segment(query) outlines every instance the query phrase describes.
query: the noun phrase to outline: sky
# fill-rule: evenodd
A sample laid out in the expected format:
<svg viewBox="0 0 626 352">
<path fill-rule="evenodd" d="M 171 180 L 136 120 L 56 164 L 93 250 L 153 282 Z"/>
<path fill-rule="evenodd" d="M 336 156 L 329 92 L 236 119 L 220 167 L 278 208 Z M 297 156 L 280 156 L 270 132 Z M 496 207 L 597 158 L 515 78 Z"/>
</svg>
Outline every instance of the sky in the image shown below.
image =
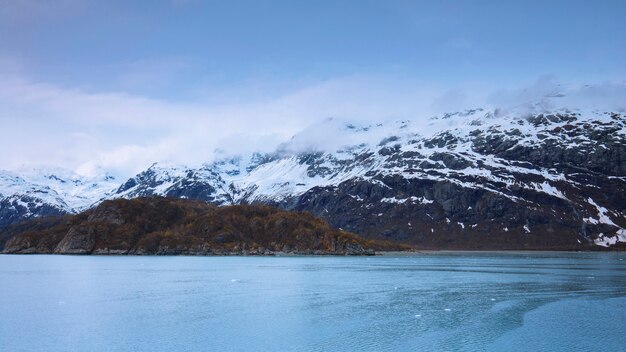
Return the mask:
<svg viewBox="0 0 626 352">
<path fill-rule="evenodd" d="M 626 80 L 626 25 L 623 20 L 625 1 L 293 1 L 212 1 L 190 0 L 137 1 L 97 0 L 0 0 L 0 149 L 0 169 L 49 165 L 65 167 L 87 175 L 102 168 L 127 177 L 159 160 L 192 164 L 212 160 L 216 148 L 234 150 L 268 149 L 320 120 L 332 117 L 361 121 L 419 118 L 433 113 L 480 105 L 521 89 L 534 89 L 546 81 L 573 87 L 591 83 L 619 89 L 615 100 L 626 98 L 623 87 Z"/>
</svg>

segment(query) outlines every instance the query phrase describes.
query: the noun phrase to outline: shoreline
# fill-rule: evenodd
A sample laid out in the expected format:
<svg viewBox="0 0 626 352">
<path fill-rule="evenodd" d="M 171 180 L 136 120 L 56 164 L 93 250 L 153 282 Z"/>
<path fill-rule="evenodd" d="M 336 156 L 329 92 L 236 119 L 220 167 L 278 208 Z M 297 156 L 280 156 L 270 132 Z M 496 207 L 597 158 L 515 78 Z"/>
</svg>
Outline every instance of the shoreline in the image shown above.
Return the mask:
<svg viewBox="0 0 626 352">
<path fill-rule="evenodd" d="M 117 253 L 4 253 L 0 252 L 0 256 L 41 256 L 46 255 L 50 256 L 107 257 L 413 257 L 446 254 L 454 255 L 473 254 L 525 254 L 578 253 L 582 254 L 593 253 L 626 253 L 624 250 L 521 250 L 517 249 L 511 250 L 451 250 L 447 249 L 439 250 L 431 250 L 399 251 L 375 251 L 374 253 L 352 254 L 328 253 L 290 253 L 280 252 L 257 254 L 229 253 L 203 254 L 192 254 L 188 253 L 174 254 L 141 254 L 133 253 L 129 254 Z"/>
</svg>

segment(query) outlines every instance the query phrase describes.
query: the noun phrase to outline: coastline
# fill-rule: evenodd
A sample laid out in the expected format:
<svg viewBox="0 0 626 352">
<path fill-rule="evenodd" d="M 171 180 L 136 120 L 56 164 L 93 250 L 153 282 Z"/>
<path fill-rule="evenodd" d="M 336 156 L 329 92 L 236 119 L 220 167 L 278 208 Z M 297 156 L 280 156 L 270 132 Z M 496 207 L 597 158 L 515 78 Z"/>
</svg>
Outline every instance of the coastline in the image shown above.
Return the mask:
<svg viewBox="0 0 626 352">
<path fill-rule="evenodd" d="M 453 250 L 445 249 L 439 250 L 429 249 L 427 250 L 397 251 L 378 251 L 359 253 L 336 253 L 316 252 L 310 253 L 276 252 L 254 253 L 239 253 L 241 252 L 221 253 L 43 253 L 39 252 L 19 253 L 12 253 L 0 252 L 0 256 L 42 256 L 46 255 L 63 256 L 86 256 L 109 257 L 219 257 L 413 257 L 435 255 L 473 255 L 478 254 L 493 255 L 529 254 L 574 253 L 586 254 L 591 253 L 614 253 L 621 254 L 626 253 L 624 250 L 534 250 L 530 249 L 524 250 L 515 249 L 509 250 L 500 249 L 494 250 Z"/>
</svg>

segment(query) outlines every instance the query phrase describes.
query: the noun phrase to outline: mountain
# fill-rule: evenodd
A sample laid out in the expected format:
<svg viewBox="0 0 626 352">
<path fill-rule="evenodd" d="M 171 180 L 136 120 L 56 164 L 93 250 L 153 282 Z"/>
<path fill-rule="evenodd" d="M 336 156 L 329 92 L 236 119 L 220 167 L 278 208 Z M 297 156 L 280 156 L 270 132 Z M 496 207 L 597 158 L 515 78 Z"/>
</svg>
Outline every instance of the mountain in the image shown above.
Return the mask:
<svg viewBox="0 0 626 352">
<path fill-rule="evenodd" d="M 14 172 L 0 171 L 0 228 L 18 221 L 30 219 L 44 216 L 76 213 L 91 207 L 103 199 L 119 185 L 118 181 L 112 176 L 105 172 L 99 175 L 91 177 L 86 177 L 61 168 L 52 168 L 30 169 L 24 168 Z"/>
<path fill-rule="evenodd" d="M 188 255 L 233 254 L 265 255 L 279 253 L 306 254 L 372 255 L 374 249 L 400 249 L 400 246 L 374 241 L 368 241 L 354 234 L 330 228 L 326 222 L 307 213 L 288 212 L 265 206 L 253 206 L 245 205 L 218 207 L 198 201 L 154 197 L 146 198 L 107 200 L 96 207 L 78 214 L 32 220 L 7 227 L 0 239 L 0 249 L 4 253 L 106 254 L 144 254 L 161 255 L 184 254 Z"/>
<path fill-rule="evenodd" d="M 623 113 L 591 109 L 547 109 L 543 106 L 532 104 L 521 109 L 476 109 L 419 119 L 384 123 L 358 124 L 331 118 L 296 135 L 272 153 L 225 157 L 197 168 L 156 164 L 117 187 L 97 194 L 107 199 L 158 196 L 197 199 L 218 205 L 241 204 L 265 204 L 288 210 L 307 211 L 328 221 L 331 226 L 356 233 L 370 239 L 393 240 L 433 249 L 589 249 L 601 247 L 624 248 L 626 243 L 626 121 Z M 40 204 L 73 213 L 72 207 L 55 207 L 68 201 L 64 194 Z M 101 198 L 91 197 L 95 205 Z M 42 208 L 40 214 L 53 212 Z"/>
</svg>

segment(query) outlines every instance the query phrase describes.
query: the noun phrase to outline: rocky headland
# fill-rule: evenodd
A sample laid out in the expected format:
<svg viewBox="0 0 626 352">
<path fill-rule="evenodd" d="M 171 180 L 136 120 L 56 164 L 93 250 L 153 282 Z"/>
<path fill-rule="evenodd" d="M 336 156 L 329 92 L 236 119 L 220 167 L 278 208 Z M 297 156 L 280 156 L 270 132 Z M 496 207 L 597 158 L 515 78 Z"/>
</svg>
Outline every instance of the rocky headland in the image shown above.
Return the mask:
<svg viewBox="0 0 626 352">
<path fill-rule="evenodd" d="M 0 232 L 0 250 L 6 254 L 81 254 L 154 255 L 263 255 L 286 254 L 324 255 L 373 255 L 375 250 L 401 250 L 409 247 L 378 241 L 367 240 L 348 232 L 331 228 L 326 222 L 305 212 L 289 212 L 266 206 L 243 205 L 218 207 L 199 201 L 158 197 L 151 198 L 121 199 L 106 201 L 94 208 L 75 215 L 55 216 L 23 222 L 7 227 Z"/>
</svg>

